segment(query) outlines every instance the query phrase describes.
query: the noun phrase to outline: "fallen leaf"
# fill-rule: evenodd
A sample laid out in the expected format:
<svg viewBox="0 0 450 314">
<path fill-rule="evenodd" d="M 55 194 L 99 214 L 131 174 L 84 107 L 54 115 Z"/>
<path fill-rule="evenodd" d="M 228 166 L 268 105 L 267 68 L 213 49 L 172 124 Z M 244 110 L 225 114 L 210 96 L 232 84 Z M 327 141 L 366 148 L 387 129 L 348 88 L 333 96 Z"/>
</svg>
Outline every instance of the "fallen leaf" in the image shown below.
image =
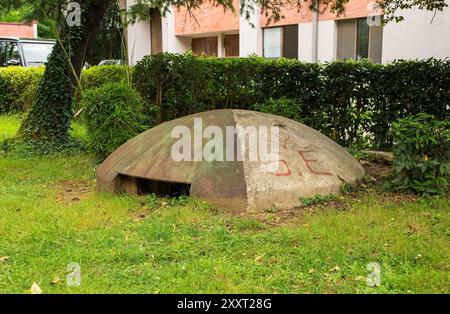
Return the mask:
<svg viewBox="0 0 450 314">
<path fill-rule="evenodd" d="M 30 290 L 31 292 L 31 294 L 42 294 L 42 290 L 37 283 L 33 282 L 33 283 Z"/>
<path fill-rule="evenodd" d="M 337 266 L 333 267 L 335 268 L 330 269 L 330 272 L 339 272 L 340 270 L 341 269 Z"/>
<path fill-rule="evenodd" d="M 0 262 L 4 262 L 8 260 L 10 257 L 8 256 L 1 256 L 0 258 Z"/>
<path fill-rule="evenodd" d="M 58 285 L 60 283 L 60 279 L 59 277 L 55 277 L 50 283 L 52 285 Z"/>
<path fill-rule="evenodd" d="M 310 274 L 315 272 L 315 269 L 311 268 L 313 269 L 309 269 L 308 272 Z"/>
<path fill-rule="evenodd" d="M 255 261 L 260 262 L 262 261 L 263 256 L 261 255 L 262 256 L 257 256 L 255 259 Z"/>
</svg>

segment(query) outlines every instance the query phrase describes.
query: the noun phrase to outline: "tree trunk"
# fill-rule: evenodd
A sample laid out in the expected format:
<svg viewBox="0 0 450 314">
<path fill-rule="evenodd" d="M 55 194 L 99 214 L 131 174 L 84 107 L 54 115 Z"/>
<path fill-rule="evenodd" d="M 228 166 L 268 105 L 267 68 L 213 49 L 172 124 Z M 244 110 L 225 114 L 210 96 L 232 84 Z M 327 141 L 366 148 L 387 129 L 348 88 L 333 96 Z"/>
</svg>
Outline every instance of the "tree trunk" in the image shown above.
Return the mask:
<svg viewBox="0 0 450 314">
<path fill-rule="evenodd" d="M 66 142 L 69 138 L 70 123 L 72 116 L 72 100 L 83 65 L 85 51 L 90 48 L 94 36 L 98 30 L 102 20 L 110 2 L 115 0 L 77 0 L 81 7 L 81 25 L 70 26 L 65 22 L 58 40 L 50 56 L 41 82 L 38 87 L 37 94 L 30 111 L 19 131 L 19 137 L 26 140 L 46 140 L 60 142 Z"/>
</svg>

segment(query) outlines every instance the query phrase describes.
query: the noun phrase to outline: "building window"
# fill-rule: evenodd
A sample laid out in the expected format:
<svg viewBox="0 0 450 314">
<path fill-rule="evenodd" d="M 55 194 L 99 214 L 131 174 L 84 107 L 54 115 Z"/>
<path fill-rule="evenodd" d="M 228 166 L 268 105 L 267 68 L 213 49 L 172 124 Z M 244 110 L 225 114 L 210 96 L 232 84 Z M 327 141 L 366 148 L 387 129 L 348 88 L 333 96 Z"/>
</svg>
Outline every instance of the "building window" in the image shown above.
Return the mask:
<svg viewBox="0 0 450 314">
<path fill-rule="evenodd" d="M 194 38 L 192 40 L 191 47 L 193 53 L 198 56 L 202 55 L 211 56 L 218 56 L 218 38 L 219 37 L 215 36 L 214 37 Z"/>
<path fill-rule="evenodd" d="M 6 42 L 5 47 L 4 66 L 13 65 L 21 65 L 22 61 L 21 60 L 21 55 L 20 53 L 18 44 L 15 42 Z"/>
<path fill-rule="evenodd" d="M 269 58 L 276 58 L 280 57 L 293 58 L 298 58 L 298 25 L 287 25 L 289 26 L 266 28 L 263 31 L 263 43 L 264 47 L 263 52 L 264 57 Z"/>
<path fill-rule="evenodd" d="M 234 34 L 232 35 L 226 35 L 225 34 L 224 39 L 225 57 L 238 57 L 239 55 L 239 34 Z"/>
<path fill-rule="evenodd" d="M 264 57 L 270 58 L 274 58 L 281 57 L 282 55 L 282 30 L 284 30 L 280 27 L 275 27 L 277 28 L 268 28 L 264 29 L 264 36 L 263 40 L 264 44 Z"/>
<path fill-rule="evenodd" d="M 337 22 L 338 31 L 337 54 L 337 59 L 343 60 L 348 59 L 359 60 L 368 58 L 377 63 L 381 63 L 382 45 L 382 40 L 383 30 L 382 26 L 369 26 L 365 17 L 360 19 L 356 19 L 342 20 Z"/>
<path fill-rule="evenodd" d="M 357 45 L 356 52 L 356 59 L 359 60 L 368 58 L 369 36 L 369 27 L 367 23 L 366 19 L 358 19 L 357 22 L 357 32 L 356 41 Z"/>
</svg>

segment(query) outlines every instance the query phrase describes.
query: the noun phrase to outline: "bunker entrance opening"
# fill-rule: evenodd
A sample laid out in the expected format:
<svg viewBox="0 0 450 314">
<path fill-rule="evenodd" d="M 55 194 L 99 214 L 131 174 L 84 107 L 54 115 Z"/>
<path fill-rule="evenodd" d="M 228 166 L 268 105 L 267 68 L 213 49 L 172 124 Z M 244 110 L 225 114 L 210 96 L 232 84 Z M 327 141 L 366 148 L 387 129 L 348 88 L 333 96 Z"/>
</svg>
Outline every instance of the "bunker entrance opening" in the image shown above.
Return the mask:
<svg viewBox="0 0 450 314">
<path fill-rule="evenodd" d="M 139 195 L 143 195 L 154 194 L 159 197 L 170 197 L 189 196 L 190 192 L 191 184 L 178 182 L 165 181 L 143 178 L 133 177 L 125 175 L 120 175 L 120 190 L 129 193 Z"/>
</svg>

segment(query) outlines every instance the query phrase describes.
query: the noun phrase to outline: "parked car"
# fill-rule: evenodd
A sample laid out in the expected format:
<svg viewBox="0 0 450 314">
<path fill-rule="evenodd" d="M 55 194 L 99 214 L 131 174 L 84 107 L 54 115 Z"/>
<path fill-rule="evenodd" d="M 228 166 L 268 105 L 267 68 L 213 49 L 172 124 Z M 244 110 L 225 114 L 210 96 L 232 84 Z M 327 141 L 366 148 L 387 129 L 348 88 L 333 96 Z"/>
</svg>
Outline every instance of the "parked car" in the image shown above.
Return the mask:
<svg viewBox="0 0 450 314">
<path fill-rule="evenodd" d="M 104 60 L 101 60 L 98 65 L 98 66 L 107 65 L 113 65 L 118 64 L 116 65 L 121 65 L 125 64 L 124 60 L 116 59 L 108 59 Z"/>
<path fill-rule="evenodd" d="M 55 44 L 55 40 L 35 39 L 29 39 L 13 37 L 0 37 L 0 67 L 13 66 L 34 67 L 42 65 L 46 62 Z"/>
</svg>

